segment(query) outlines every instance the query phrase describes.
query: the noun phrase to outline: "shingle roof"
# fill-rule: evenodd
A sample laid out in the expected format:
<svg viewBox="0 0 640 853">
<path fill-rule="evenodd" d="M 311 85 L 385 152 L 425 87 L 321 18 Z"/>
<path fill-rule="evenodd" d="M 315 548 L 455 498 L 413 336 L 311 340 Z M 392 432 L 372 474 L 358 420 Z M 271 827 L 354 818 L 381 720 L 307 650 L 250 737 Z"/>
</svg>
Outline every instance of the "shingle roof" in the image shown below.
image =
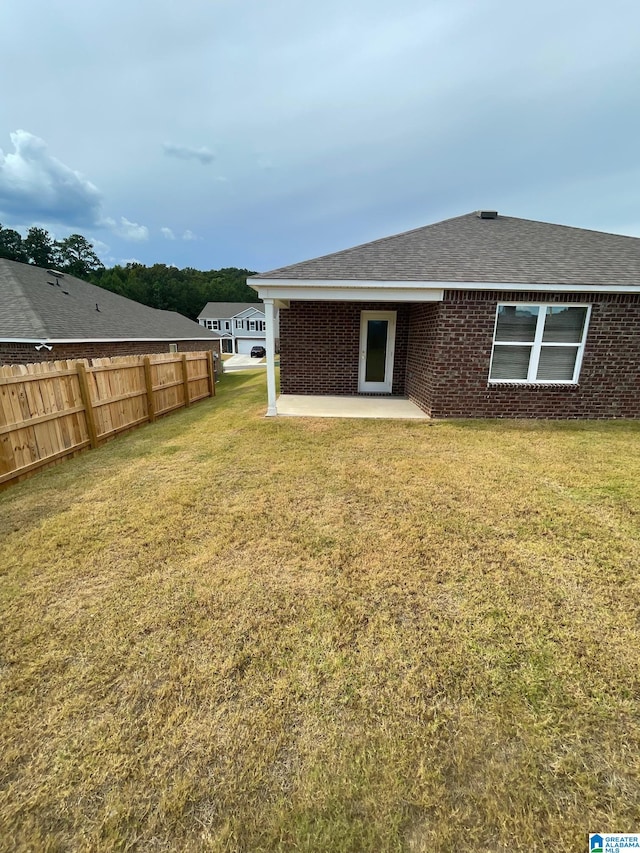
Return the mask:
<svg viewBox="0 0 640 853">
<path fill-rule="evenodd" d="M 228 319 L 234 317 L 249 308 L 254 308 L 264 313 L 264 306 L 262 302 L 246 303 L 248 302 L 208 302 L 198 316 L 198 319 Z"/>
<path fill-rule="evenodd" d="M 219 335 L 206 329 L 176 312 L 154 309 L 69 275 L 57 279 L 44 269 L 0 258 L 0 339 L 59 340 L 132 339 L 165 340 L 218 339 Z"/>
<path fill-rule="evenodd" d="M 640 285 L 640 239 L 636 238 L 505 216 L 489 219 L 480 218 L 476 212 L 361 245 L 339 252 L 259 274 L 259 280 L 272 279 L 471 282 L 503 282 L 527 284 L 551 284 Z"/>
</svg>

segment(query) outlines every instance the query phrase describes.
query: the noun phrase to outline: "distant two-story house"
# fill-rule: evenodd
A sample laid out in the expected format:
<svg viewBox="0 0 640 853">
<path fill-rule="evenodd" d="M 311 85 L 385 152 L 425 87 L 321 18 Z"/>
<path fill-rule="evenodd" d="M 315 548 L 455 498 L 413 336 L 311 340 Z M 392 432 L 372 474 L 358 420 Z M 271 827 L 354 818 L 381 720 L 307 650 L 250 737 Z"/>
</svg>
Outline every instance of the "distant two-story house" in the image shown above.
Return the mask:
<svg viewBox="0 0 640 853">
<path fill-rule="evenodd" d="M 220 333 L 222 353 L 250 354 L 252 347 L 256 345 L 265 345 L 266 337 L 266 328 L 264 308 L 263 303 L 242 303 L 208 302 L 198 316 L 198 322 L 207 329 Z M 278 349 L 278 315 L 276 311 L 275 322 L 276 349 Z"/>
</svg>

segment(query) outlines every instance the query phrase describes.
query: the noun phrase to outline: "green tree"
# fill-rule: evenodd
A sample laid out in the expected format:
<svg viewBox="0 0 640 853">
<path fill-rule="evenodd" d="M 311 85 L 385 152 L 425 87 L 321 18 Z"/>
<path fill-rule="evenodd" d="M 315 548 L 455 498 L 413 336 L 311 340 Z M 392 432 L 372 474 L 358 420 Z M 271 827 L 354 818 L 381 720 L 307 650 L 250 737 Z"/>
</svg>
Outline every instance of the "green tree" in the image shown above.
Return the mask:
<svg viewBox="0 0 640 853">
<path fill-rule="evenodd" d="M 22 238 L 19 232 L 9 228 L 4 228 L 0 224 L 0 256 L 7 259 L 21 262 L 25 262 L 27 259 Z"/>
<path fill-rule="evenodd" d="M 111 268 L 98 270 L 90 276 L 90 280 L 101 287 L 112 292 L 122 295 L 127 296 L 126 277 L 124 269 L 120 266 L 116 266 Z"/>
<path fill-rule="evenodd" d="M 104 266 L 93 250 L 93 246 L 84 236 L 77 234 L 73 234 L 68 237 L 55 243 L 56 264 L 61 270 L 81 278 L 88 278 L 90 274 L 104 268 Z"/>
<path fill-rule="evenodd" d="M 23 245 L 28 261 L 37 266 L 47 268 L 55 264 L 55 248 L 52 238 L 46 230 L 38 227 L 31 227 L 28 232 L 27 237 L 23 240 Z"/>
</svg>

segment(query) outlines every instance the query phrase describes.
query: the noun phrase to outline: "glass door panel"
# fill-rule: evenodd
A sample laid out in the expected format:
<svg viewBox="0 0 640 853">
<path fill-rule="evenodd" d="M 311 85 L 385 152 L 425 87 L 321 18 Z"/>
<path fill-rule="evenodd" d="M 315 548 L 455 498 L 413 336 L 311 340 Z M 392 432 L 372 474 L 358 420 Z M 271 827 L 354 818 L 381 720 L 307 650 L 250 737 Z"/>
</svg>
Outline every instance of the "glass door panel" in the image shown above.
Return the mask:
<svg viewBox="0 0 640 853">
<path fill-rule="evenodd" d="M 387 320 L 377 319 L 371 319 L 367 321 L 367 336 L 366 359 L 365 382 L 385 382 L 385 373 L 387 349 L 388 328 L 389 324 Z"/>
</svg>

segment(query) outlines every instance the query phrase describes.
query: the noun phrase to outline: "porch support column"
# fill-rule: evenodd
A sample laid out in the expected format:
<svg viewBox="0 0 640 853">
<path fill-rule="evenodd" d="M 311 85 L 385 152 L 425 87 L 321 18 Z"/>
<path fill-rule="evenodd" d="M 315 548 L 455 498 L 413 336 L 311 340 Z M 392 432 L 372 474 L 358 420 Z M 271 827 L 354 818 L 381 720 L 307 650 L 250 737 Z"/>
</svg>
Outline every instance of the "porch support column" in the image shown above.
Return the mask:
<svg viewBox="0 0 640 853">
<path fill-rule="evenodd" d="M 274 304 L 273 298 L 266 298 L 263 300 L 265 312 L 266 336 L 267 368 L 267 382 L 268 404 L 266 416 L 277 416 L 276 401 L 275 353 Z"/>
</svg>

